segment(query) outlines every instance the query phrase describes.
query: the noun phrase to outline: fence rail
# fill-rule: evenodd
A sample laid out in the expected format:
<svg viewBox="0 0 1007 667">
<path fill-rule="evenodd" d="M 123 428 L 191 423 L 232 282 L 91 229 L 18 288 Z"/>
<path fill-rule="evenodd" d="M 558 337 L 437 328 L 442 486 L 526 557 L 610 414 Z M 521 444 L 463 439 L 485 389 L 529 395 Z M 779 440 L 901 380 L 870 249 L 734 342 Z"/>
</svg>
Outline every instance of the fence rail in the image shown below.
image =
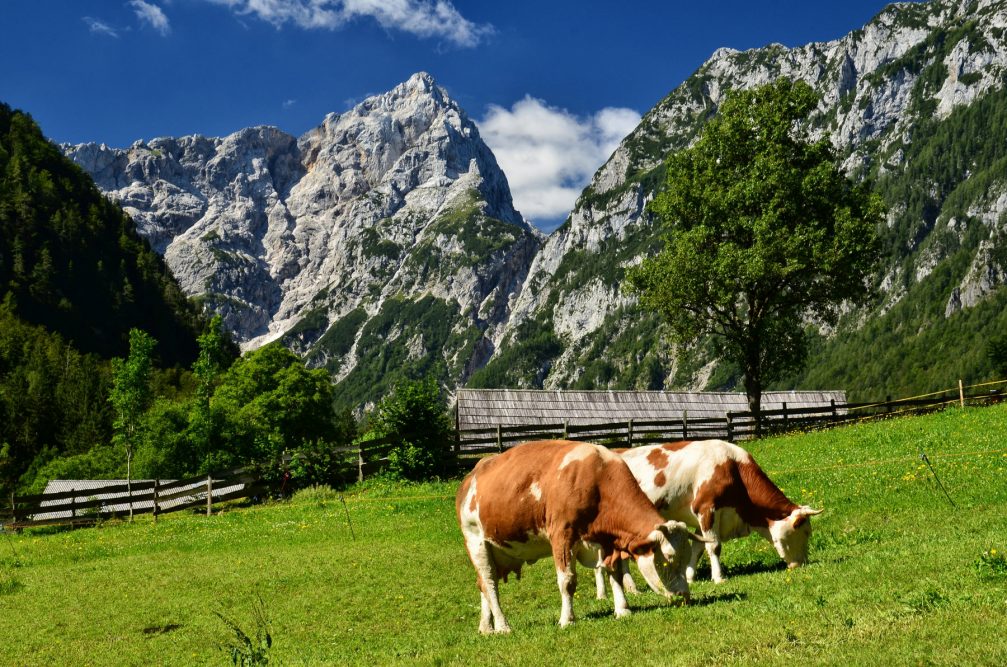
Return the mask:
<svg viewBox="0 0 1007 667">
<path fill-rule="evenodd" d="M 265 492 L 268 486 L 259 476 L 241 467 L 217 473 L 180 480 L 142 480 L 128 484 L 116 480 L 106 484 L 89 484 L 63 491 L 10 497 L 8 506 L 0 509 L 0 523 L 7 530 L 19 530 L 23 528 L 59 525 L 90 525 L 106 519 L 134 514 L 153 514 L 155 518 L 159 515 L 204 506 L 209 516 L 215 503 L 254 496 Z"/>
</svg>

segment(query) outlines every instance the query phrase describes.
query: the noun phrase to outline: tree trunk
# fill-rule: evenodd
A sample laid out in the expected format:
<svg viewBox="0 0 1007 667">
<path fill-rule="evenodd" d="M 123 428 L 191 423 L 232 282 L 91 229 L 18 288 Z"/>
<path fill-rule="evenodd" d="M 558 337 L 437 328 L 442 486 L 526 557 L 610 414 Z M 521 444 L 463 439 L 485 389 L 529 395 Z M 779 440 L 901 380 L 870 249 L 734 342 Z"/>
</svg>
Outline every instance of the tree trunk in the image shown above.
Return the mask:
<svg viewBox="0 0 1007 667">
<path fill-rule="evenodd" d="M 750 358 L 746 366 L 744 381 L 749 408 L 755 423 L 755 437 L 762 437 L 761 395 L 763 390 L 761 376 L 761 368 L 757 360 L 753 360 Z"/>
</svg>

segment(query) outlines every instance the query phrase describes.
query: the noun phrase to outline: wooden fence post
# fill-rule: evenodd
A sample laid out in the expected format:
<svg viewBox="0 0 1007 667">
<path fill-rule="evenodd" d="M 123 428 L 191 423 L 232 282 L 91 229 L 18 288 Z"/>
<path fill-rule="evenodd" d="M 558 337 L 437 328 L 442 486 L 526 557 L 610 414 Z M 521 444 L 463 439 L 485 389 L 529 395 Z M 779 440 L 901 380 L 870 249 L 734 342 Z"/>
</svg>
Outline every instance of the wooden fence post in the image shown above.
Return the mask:
<svg viewBox="0 0 1007 667">
<path fill-rule="evenodd" d="M 892 410 L 892 399 L 891 395 L 887 395 L 886 397 L 885 408 L 885 412 L 890 414 Z"/>
<path fill-rule="evenodd" d="M 629 418 L 627 425 L 627 447 L 632 448 L 633 446 L 633 418 Z"/>
<path fill-rule="evenodd" d="M 682 426 L 682 439 L 687 441 L 688 437 L 688 411 L 683 409 Z"/>
<path fill-rule="evenodd" d="M 836 406 L 835 399 L 830 399 L 831 409 L 831 422 L 834 423 L 837 421 L 837 410 Z"/>
<path fill-rule="evenodd" d="M 734 439 L 733 434 L 733 426 L 732 415 L 729 411 L 726 416 L 727 436 L 727 440 L 732 443 Z"/>
<path fill-rule="evenodd" d="M 789 417 L 787 407 L 787 403 L 784 401 L 782 404 L 783 420 L 784 430 L 787 431 L 789 430 Z"/>
<path fill-rule="evenodd" d="M 206 482 L 206 516 L 209 517 L 212 515 L 212 493 L 213 489 L 212 478 L 212 474 L 208 474 Z"/>
<path fill-rule="evenodd" d="M 456 399 L 455 410 L 455 434 L 454 451 L 456 455 L 460 452 L 460 424 L 459 409 L 458 404 Z"/>
<path fill-rule="evenodd" d="M 358 444 L 358 459 L 357 463 L 358 471 L 358 482 L 363 482 L 364 478 L 364 469 L 365 463 L 363 453 L 363 443 Z"/>
<path fill-rule="evenodd" d="M 960 378 L 958 383 L 959 389 L 960 407 L 964 409 L 964 401 L 963 382 Z"/>
<path fill-rule="evenodd" d="M 71 519 L 75 519 L 77 515 L 76 512 L 76 495 L 75 497 L 76 490 L 72 487 L 70 490 L 73 495 L 71 497 Z"/>
<path fill-rule="evenodd" d="M 564 440 L 568 439 L 569 434 L 568 431 L 568 420 L 564 418 L 563 425 L 563 434 L 562 439 Z"/>
<path fill-rule="evenodd" d="M 497 424 L 496 429 L 496 434 L 497 450 L 502 453 L 503 451 L 502 437 L 501 426 Z"/>
<path fill-rule="evenodd" d="M 18 522 L 16 505 L 15 500 L 15 496 L 13 491 L 11 491 L 10 496 L 11 505 L 12 523 L 16 526 Z"/>
<path fill-rule="evenodd" d="M 153 491 L 153 512 L 152 510 L 154 524 L 158 523 L 157 522 L 159 511 L 158 497 L 159 487 L 159 479 L 155 478 L 154 482 Z"/>
</svg>

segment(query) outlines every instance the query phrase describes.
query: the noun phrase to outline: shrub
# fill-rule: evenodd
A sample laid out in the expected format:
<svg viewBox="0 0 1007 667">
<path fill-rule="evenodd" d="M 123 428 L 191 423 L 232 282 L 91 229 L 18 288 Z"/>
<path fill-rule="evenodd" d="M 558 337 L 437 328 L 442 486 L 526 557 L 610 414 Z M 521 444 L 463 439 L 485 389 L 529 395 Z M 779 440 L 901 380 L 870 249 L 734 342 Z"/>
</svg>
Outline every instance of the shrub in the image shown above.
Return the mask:
<svg viewBox="0 0 1007 667">
<path fill-rule="evenodd" d="M 386 436 L 396 436 L 403 441 L 389 453 L 388 474 L 396 478 L 416 481 L 451 475 L 455 469 L 455 462 L 451 444 L 453 440 L 451 421 L 447 413 L 445 397 L 434 379 L 429 377 L 427 379 L 401 382 L 378 404 L 370 421 L 368 438 L 378 438 Z"/>
</svg>

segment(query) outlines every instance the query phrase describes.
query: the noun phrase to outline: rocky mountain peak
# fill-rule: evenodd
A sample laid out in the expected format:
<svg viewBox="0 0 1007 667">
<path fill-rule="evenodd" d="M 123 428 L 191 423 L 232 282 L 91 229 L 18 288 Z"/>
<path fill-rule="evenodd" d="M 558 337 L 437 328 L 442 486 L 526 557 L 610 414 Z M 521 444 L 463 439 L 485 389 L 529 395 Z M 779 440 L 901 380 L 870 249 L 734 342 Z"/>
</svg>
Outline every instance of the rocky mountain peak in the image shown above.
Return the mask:
<svg viewBox="0 0 1007 667">
<path fill-rule="evenodd" d="M 350 339 L 314 352 L 315 361 L 345 375 L 354 368 L 354 337 L 364 331 L 363 322 L 402 302 L 432 296 L 444 302 L 457 320 L 456 328 L 492 333 L 505 319 L 541 238 L 514 209 L 507 181 L 474 124 L 429 74 L 420 72 L 385 94 L 369 97 L 344 113 L 328 113 L 319 126 L 296 138 L 272 126 L 246 128 L 220 139 L 195 136 L 138 141 L 125 150 L 94 144 L 63 147 L 66 153 L 94 177 L 100 188 L 123 205 L 141 232 L 165 258 L 185 290 L 225 317 L 225 323 L 246 348 L 280 338 L 308 355 L 330 327 L 348 316 L 358 325 Z M 490 352 L 491 345 L 466 340 L 466 357 L 453 360 L 460 373 Z M 442 353 L 413 340 L 411 350 Z"/>
</svg>

